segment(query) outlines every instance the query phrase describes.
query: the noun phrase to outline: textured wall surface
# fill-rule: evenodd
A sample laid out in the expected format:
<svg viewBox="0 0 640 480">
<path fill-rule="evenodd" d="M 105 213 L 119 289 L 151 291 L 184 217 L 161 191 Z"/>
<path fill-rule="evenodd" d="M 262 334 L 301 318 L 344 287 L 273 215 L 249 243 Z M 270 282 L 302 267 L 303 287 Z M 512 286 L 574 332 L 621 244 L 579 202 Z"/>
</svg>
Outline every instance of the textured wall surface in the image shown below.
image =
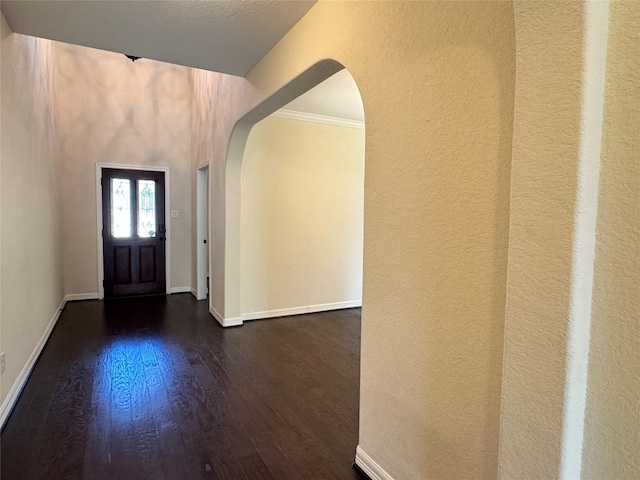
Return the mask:
<svg viewBox="0 0 640 480">
<path fill-rule="evenodd" d="M 0 255 L 2 259 L 0 301 L 0 349 L 6 352 L 6 371 L 2 376 L 0 400 L 4 400 L 54 315 L 63 297 L 59 194 L 56 184 L 56 134 L 54 72 L 55 50 L 52 42 L 12 33 L 2 16 L 1 39 L 1 167 L 2 172 L 0 190 L 1 228 Z"/>
<path fill-rule="evenodd" d="M 205 150 L 211 151 L 212 269 L 212 306 L 229 318 L 240 314 L 239 283 L 239 171 L 248 127 L 339 69 L 323 59 L 335 59 L 350 70 L 362 94 L 367 127 L 366 136 L 363 312 L 362 331 L 360 447 L 397 479 L 452 478 L 496 478 L 497 463 L 509 207 L 509 190 L 514 84 L 514 9 L 510 2 L 319 2 L 250 73 L 247 79 L 210 75 L 211 92 L 205 96 L 215 100 L 213 133 Z"/>
<path fill-rule="evenodd" d="M 234 312 L 235 317 L 239 315 L 240 265 L 238 259 L 235 283 L 233 288 L 225 289 L 225 275 L 225 262 L 230 250 L 235 252 L 238 258 L 240 249 L 240 197 L 240 180 L 241 162 L 244 146 L 243 141 L 236 141 L 235 149 L 240 160 L 230 165 L 237 177 L 237 195 L 229 195 L 230 199 L 226 201 L 225 189 L 226 177 L 226 149 L 237 114 L 238 105 L 252 104 L 251 100 L 256 98 L 249 88 L 247 80 L 241 77 L 227 76 L 201 70 L 194 70 L 192 78 L 193 83 L 192 128 L 192 169 L 204 164 L 209 164 L 209 184 L 210 206 L 209 210 L 210 228 L 209 237 L 210 249 L 210 306 L 225 315 L 225 297 L 236 295 L 238 299 L 237 308 Z M 230 204 L 234 205 L 238 214 L 234 224 L 238 233 L 233 242 L 227 242 L 225 226 L 228 222 L 225 216 L 225 208 Z M 250 125 L 243 129 L 242 137 L 246 142 L 250 129 Z M 193 175 L 195 191 L 195 171 Z"/>
<path fill-rule="evenodd" d="M 611 4 L 599 194 L 585 204 L 585 179 L 598 179 L 600 141 L 589 141 L 597 124 L 598 38 L 589 29 L 606 19 L 593 17 L 592 7 L 603 2 L 319 2 L 245 79 L 146 61 L 132 63 L 121 55 L 83 49 L 11 34 L 2 19 L 0 258 L 0 347 L 7 352 L 7 372 L 2 377 L 3 400 L 65 293 L 97 292 L 95 162 L 169 166 L 172 170 L 172 207 L 183 212 L 173 225 L 173 286 L 187 286 L 191 277 L 191 205 L 195 166 L 210 162 L 212 289 L 209 303 L 228 318 L 241 314 L 241 163 L 251 126 L 346 65 L 354 77 L 365 101 L 366 140 L 360 447 L 395 479 L 496 478 L 561 478 L 581 467 L 583 478 L 637 478 L 640 475 L 639 386 L 640 344 L 639 28 L 638 2 L 617 0 Z M 580 402 L 573 402 L 574 380 L 588 371 L 584 438 Z M 596 212 L 595 261 L 589 264 L 589 229 L 582 226 Z M 584 170 L 585 161 L 597 156 L 596 170 Z M 575 343 L 575 337 L 590 339 L 590 346 Z"/>
<path fill-rule="evenodd" d="M 96 163 L 103 163 L 170 168 L 171 184 L 171 209 L 180 210 L 180 218 L 171 220 L 171 287 L 182 287 L 191 285 L 191 85 L 191 69 L 144 59 L 134 63 L 121 54 L 62 44 L 58 44 L 57 86 L 60 100 L 59 130 L 61 153 L 60 181 L 63 211 L 64 280 L 66 294 L 98 292 L 97 278 L 96 197 Z"/>
<path fill-rule="evenodd" d="M 638 321 L 638 191 L 638 94 L 638 2 L 612 2 L 614 14 L 609 25 L 609 2 L 521 2 L 516 2 L 517 66 L 512 170 L 510 235 L 503 382 L 500 465 L 500 478 L 635 478 L 638 473 L 637 447 L 640 436 L 638 417 L 637 345 Z"/>
<path fill-rule="evenodd" d="M 242 163 L 241 314 L 271 310 L 361 300 L 362 290 L 363 212 L 364 178 L 364 130 L 360 129 L 273 117 L 268 117 L 253 127 L 247 141 Z"/>
<path fill-rule="evenodd" d="M 517 64 L 511 193 L 511 213 L 503 391 L 500 478 L 557 478 L 559 474 L 564 410 L 568 314 L 570 307 L 573 237 L 581 113 L 582 54 L 584 13 L 582 2 L 516 2 Z"/>
<path fill-rule="evenodd" d="M 598 212 L 596 257 L 593 300 L 593 310 L 585 440 L 583 460 L 583 479 L 640 479 L 640 5 L 637 1 L 616 1 L 611 2 L 605 102 L 601 175 Z"/>
<path fill-rule="evenodd" d="M 194 221 L 191 222 L 192 254 L 191 284 L 194 289 L 197 284 L 197 244 L 197 225 L 196 221 L 197 203 L 197 197 L 196 174 L 197 168 L 212 161 L 213 157 L 212 139 L 214 128 L 214 115 L 217 110 L 213 97 L 213 81 L 216 75 L 211 72 L 192 68 L 191 72 L 192 80 L 191 129 L 191 202 Z M 210 288 L 210 295 L 215 294 Z"/>
</svg>

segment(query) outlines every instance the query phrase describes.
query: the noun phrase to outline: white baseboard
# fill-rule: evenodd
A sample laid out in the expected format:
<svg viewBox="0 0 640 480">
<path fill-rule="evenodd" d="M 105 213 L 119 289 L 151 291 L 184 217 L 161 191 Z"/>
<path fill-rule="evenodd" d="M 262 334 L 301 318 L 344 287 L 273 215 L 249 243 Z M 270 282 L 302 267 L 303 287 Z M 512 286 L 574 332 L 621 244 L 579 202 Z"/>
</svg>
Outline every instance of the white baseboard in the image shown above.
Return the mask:
<svg viewBox="0 0 640 480">
<path fill-rule="evenodd" d="M 197 289 L 196 288 L 192 288 L 191 290 L 191 294 L 193 295 L 196 300 L 200 301 L 205 300 L 207 299 L 207 295 L 201 298 L 198 297 Z"/>
<path fill-rule="evenodd" d="M 69 294 L 65 295 L 65 299 L 64 297 L 65 302 L 88 300 L 98 299 L 100 295 L 96 292 L 94 293 Z"/>
<path fill-rule="evenodd" d="M 214 307 L 210 306 L 209 309 L 210 314 L 216 319 L 221 326 L 226 327 L 231 327 L 243 325 L 243 321 L 241 317 L 229 318 L 224 318 Z"/>
<path fill-rule="evenodd" d="M 209 309 L 210 314 L 224 327 L 240 326 L 246 321 L 305 314 L 326 311 L 358 307 L 362 307 L 362 300 L 349 301 L 314 305 L 272 310 L 243 314 L 239 317 L 225 318 L 215 308 L 211 307 Z"/>
<path fill-rule="evenodd" d="M 281 309 L 277 309 L 251 313 L 242 314 L 240 318 L 244 321 L 288 316 L 319 312 L 358 307 L 362 307 L 362 299 L 358 300 L 332 303 L 305 306 Z"/>
<path fill-rule="evenodd" d="M 357 445 L 355 460 L 355 464 L 372 480 L 394 480 L 392 476 L 390 475 L 381 467 L 367 454 Z"/>
<path fill-rule="evenodd" d="M 170 292 L 171 294 L 180 293 L 188 293 L 192 292 L 192 290 L 190 286 L 184 286 L 182 287 L 171 287 Z"/>
<path fill-rule="evenodd" d="M 61 313 L 65 306 L 67 301 L 65 296 L 61 302 L 27 361 L 11 388 L 0 408 L 0 429 L 3 428 L 6 421 L 14 407 L 26 383 L 35 364 L 51 333 Z"/>
</svg>

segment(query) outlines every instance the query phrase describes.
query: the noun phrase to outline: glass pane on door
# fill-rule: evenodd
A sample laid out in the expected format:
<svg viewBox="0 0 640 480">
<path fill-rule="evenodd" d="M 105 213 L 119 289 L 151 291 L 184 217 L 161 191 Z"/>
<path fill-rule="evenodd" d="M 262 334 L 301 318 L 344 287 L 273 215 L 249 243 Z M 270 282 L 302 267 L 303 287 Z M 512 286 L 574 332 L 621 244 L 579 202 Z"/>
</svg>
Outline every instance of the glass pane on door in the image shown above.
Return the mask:
<svg viewBox="0 0 640 480">
<path fill-rule="evenodd" d="M 111 236 L 118 238 L 124 238 L 131 237 L 131 204 L 131 180 L 127 179 L 111 178 Z"/>
<path fill-rule="evenodd" d="M 138 224 L 137 229 L 139 237 L 156 237 L 156 210 L 155 181 L 151 180 L 138 180 Z"/>
</svg>

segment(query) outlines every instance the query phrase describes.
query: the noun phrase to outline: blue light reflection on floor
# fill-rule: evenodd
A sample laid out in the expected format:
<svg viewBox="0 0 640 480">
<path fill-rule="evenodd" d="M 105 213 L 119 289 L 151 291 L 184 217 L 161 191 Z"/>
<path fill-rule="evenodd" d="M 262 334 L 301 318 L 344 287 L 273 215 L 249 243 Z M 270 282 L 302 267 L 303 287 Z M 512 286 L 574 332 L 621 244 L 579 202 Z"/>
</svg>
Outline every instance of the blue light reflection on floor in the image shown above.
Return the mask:
<svg viewBox="0 0 640 480">
<path fill-rule="evenodd" d="M 161 420 L 163 416 L 170 417 L 170 404 L 166 388 L 174 379 L 174 372 L 169 362 L 165 347 L 159 335 L 114 337 L 109 345 L 104 346 L 99 356 L 92 401 L 98 418 L 111 424 L 112 428 L 149 421 L 151 415 L 156 420 Z"/>
</svg>

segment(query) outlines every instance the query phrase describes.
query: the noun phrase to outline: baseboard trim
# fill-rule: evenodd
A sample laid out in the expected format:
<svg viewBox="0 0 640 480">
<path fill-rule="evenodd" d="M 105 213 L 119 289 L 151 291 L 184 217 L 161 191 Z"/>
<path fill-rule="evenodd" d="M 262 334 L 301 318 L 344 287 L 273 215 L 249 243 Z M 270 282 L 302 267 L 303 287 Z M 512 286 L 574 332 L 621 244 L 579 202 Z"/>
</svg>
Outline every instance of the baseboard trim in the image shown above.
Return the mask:
<svg viewBox="0 0 640 480">
<path fill-rule="evenodd" d="M 359 307 L 362 307 L 362 300 L 349 301 L 323 304 L 264 311 L 252 313 L 244 314 L 238 317 L 225 318 L 213 307 L 209 306 L 209 312 L 218 322 L 222 327 L 229 327 L 240 326 L 246 321 L 297 315 L 326 311 Z M 197 297 L 192 290 L 192 294 Z"/>
<path fill-rule="evenodd" d="M 78 301 L 99 299 L 99 294 L 97 292 L 93 293 L 69 294 L 68 294 L 64 296 L 64 301 L 67 302 Z"/>
<path fill-rule="evenodd" d="M 192 291 L 191 287 L 189 286 L 184 286 L 182 287 L 171 287 L 170 292 L 171 294 L 182 293 L 191 293 Z"/>
<path fill-rule="evenodd" d="M 40 339 L 11 388 L 0 408 L 0 429 L 4 428 L 5 423 L 13 409 L 29 377 L 34 366 L 50 336 L 52 331 L 56 324 L 62 311 L 67 303 L 66 295 L 61 302 L 42 335 Z"/>
<path fill-rule="evenodd" d="M 231 327 L 243 325 L 243 321 L 241 317 L 225 318 L 213 307 L 211 305 L 209 308 L 209 312 L 218 322 L 222 327 Z"/>
<path fill-rule="evenodd" d="M 196 300 L 199 301 L 207 300 L 208 294 L 201 298 L 198 297 L 198 293 L 196 288 L 192 288 L 191 291 L 191 293 Z"/>
<path fill-rule="evenodd" d="M 247 321 L 259 319 L 263 319 L 296 315 L 326 311 L 359 307 L 363 306 L 361 298 L 360 300 L 331 303 L 306 306 L 272 310 L 243 314 L 241 316 L 242 321 Z"/>
<path fill-rule="evenodd" d="M 356 447 L 355 465 L 360 469 L 372 480 L 394 480 L 392 476 L 390 475 L 381 467 L 367 454 L 363 451 L 359 445 Z"/>
</svg>

